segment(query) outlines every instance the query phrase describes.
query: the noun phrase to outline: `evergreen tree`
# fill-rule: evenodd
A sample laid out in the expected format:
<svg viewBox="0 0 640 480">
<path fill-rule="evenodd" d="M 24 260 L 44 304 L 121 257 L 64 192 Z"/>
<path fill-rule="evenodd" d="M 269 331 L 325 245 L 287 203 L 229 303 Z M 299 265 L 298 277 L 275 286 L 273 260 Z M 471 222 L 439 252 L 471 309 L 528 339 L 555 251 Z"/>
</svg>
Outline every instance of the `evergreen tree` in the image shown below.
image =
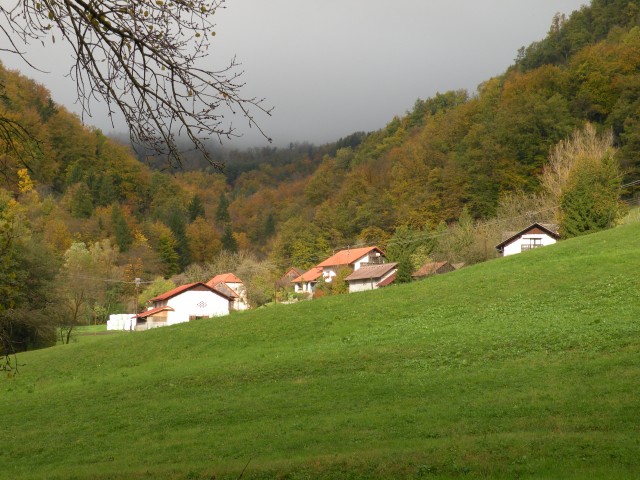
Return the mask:
<svg viewBox="0 0 640 480">
<path fill-rule="evenodd" d="M 116 240 L 120 253 L 128 251 L 133 243 L 133 236 L 125 217 L 119 204 L 115 203 L 112 207 L 111 218 Z"/>
<path fill-rule="evenodd" d="M 157 247 L 158 253 L 162 266 L 163 275 L 167 278 L 179 272 L 180 271 L 179 262 L 179 256 L 176 250 L 177 243 L 172 233 L 169 232 L 161 234 L 159 238 Z"/>
<path fill-rule="evenodd" d="M 221 240 L 222 242 L 222 248 L 227 251 L 235 254 L 238 250 L 238 245 L 233 235 L 231 224 L 227 224 L 224 229 L 224 232 Z"/>
<path fill-rule="evenodd" d="M 592 163 L 584 166 L 575 173 L 561 199 L 562 216 L 561 233 L 564 237 L 572 237 L 609 228 L 614 225 L 619 216 L 620 210 L 620 205 L 619 201 L 621 185 L 617 164 L 613 158 L 608 156 L 600 164 Z"/>
<path fill-rule="evenodd" d="M 215 217 L 216 220 L 219 225 L 228 223 L 231 219 L 228 210 L 229 203 L 227 198 L 223 191 L 223 193 L 221 193 Z"/>
<path fill-rule="evenodd" d="M 188 241 L 186 231 L 185 213 L 182 207 L 177 202 L 173 202 L 169 210 L 166 224 L 171 230 L 174 235 L 176 242 L 176 251 L 179 257 L 179 263 L 180 269 L 184 269 L 190 262 L 190 254 Z"/>
<path fill-rule="evenodd" d="M 401 258 L 406 257 L 408 260 L 420 243 L 416 235 L 416 232 L 406 225 L 403 225 L 396 228 L 393 236 L 389 240 L 387 244 L 386 251 L 387 257 L 392 261 L 399 262 Z"/>
<path fill-rule="evenodd" d="M 98 205 L 104 206 L 108 205 L 112 202 L 117 199 L 118 195 L 117 188 L 113 179 L 110 175 L 101 175 L 97 188 L 97 192 L 96 197 Z"/>
<path fill-rule="evenodd" d="M 621 190 L 621 175 L 616 156 L 617 151 L 613 146 L 613 136 L 611 131 L 599 135 L 594 125 L 588 124 L 581 130 L 576 130 L 571 137 L 559 143 L 551 153 L 550 160 L 543 173 L 542 185 L 554 203 L 560 205 L 559 218 L 561 236 L 571 237 L 612 227 L 619 216 L 619 202 Z"/>
<path fill-rule="evenodd" d="M 275 234 L 276 230 L 275 225 L 275 221 L 274 217 L 272 213 L 269 213 L 265 222 L 264 229 L 264 238 L 267 239 L 271 237 Z"/>
<path fill-rule="evenodd" d="M 81 166 L 78 162 L 75 162 L 67 167 L 66 178 L 66 183 L 70 186 L 82 181 L 83 177 L 83 170 Z"/>
<path fill-rule="evenodd" d="M 200 195 L 195 194 L 192 199 L 187 208 L 189 223 L 193 222 L 199 217 L 205 218 L 205 211 L 204 206 L 199 196 Z"/>
<path fill-rule="evenodd" d="M 82 182 L 77 184 L 75 189 L 72 194 L 71 198 L 70 207 L 72 216 L 76 218 L 89 218 L 93 214 L 94 206 L 90 190 L 86 184 Z"/>
<path fill-rule="evenodd" d="M 412 281 L 413 266 L 410 255 L 406 253 L 402 253 L 399 257 L 396 257 L 395 261 L 397 262 L 396 283 L 407 283 Z"/>
</svg>

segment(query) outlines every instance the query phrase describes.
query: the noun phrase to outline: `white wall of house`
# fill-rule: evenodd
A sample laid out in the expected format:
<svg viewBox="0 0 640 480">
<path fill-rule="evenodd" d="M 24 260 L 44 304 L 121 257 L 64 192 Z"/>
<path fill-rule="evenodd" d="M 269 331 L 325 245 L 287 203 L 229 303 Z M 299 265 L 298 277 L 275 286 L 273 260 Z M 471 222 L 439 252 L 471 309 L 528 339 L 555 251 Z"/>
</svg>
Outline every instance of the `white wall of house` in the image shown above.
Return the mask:
<svg viewBox="0 0 640 480">
<path fill-rule="evenodd" d="M 367 254 L 354 262 L 354 271 L 358 270 L 360 268 L 365 264 L 374 263 L 379 259 L 381 255 L 378 251 L 372 251 Z"/>
<path fill-rule="evenodd" d="M 137 325 L 137 330 L 149 330 L 154 328 L 163 327 L 168 325 L 167 317 L 158 315 L 160 316 L 153 316 L 147 317 L 146 322 Z"/>
<path fill-rule="evenodd" d="M 556 243 L 556 239 L 544 233 L 537 233 L 535 234 L 525 234 L 503 248 L 503 255 L 506 256 L 516 254 L 531 249 L 551 245 Z"/>
<path fill-rule="evenodd" d="M 234 300 L 233 305 L 233 309 L 236 311 L 243 311 L 248 309 L 249 307 L 246 293 L 246 289 L 243 283 L 228 283 L 226 284 L 240 296 Z"/>
<path fill-rule="evenodd" d="M 224 282 L 228 287 L 235 291 L 235 292 L 240 293 L 239 290 L 244 290 L 244 288 L 245 288 L 243 283 L 233 282 Z"/>
<path fill-rule="evenodd" d="M 230 303 L 228 299 L 209 290 L 203 290 L 194 289 L 183 292 L 169 299 L 166 304 L 175 310 L 167 312 L 167 325 L 171 325 L 179 323 L 188 322 L 191 317 L 213 317 L 227 315 L 230 313 Z M 161 305 L 153 305 L 157 307 Z"/>
<path fill-rule="evenodd" d="M 349 281 L 349 293 L 354 293 L 359 292 L 376 289 L 377 287 L 378 279 L 364 279 L 362 280 L 357 280 Z"/>
<path fill-rule="evenodd" d="M 308 281 L 304 281 L 302 282 L 298 282 L 294 283 L 294 292 L 297 293 L 313 293 L 315 289 L 315 282 Z"/>
<path fill-rule="evenodd" d="M 349 293 L 353 293 L 371 290 L 378 289 L 378 283 L 383 281 L 395 273 L 396 273 L 397 269 L 393 269 L 383 276 L 379 278 L 373 279 L 351 280 L 348 281 L 349 287 Z"/>
</svg>

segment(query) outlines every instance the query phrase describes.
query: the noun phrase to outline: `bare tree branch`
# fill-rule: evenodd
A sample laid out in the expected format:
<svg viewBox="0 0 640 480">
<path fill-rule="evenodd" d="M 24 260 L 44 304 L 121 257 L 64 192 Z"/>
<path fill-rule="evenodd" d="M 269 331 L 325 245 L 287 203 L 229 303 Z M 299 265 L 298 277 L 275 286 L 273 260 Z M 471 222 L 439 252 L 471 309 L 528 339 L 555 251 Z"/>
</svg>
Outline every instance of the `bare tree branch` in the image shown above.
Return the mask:
<svg viewBox="0 0 640 480">
<path fill-rule="evenodd" d="M 0 35 L 8 38 L 10 47 L 2 49 L 19 55 L 27 61 L 18 44 L 28 46 L 31 42 L 48 40 L 52 35 L 60 35 L 73 48 L 74 62 L 68 73 L 77 85 L 77 99 L 84 115 L 91 115 L 92 101 L 105 100 L 112 122 L 116 111 L 121 111 L 128 125 L 132 142 L 150 148 L 155 154 L 166 155 L 170 167 L 181 166 L 181 154 L 176 142 L 176 136 L 185 136 L 214 166 L 221 167 L 210 159 L 203 142 L 214 137 L 219 141 L 239 136 L 233 124 L 224 115 L 239 113 L 266 138 L 268 138 L 256 122 L 253 111 L 271 114 L 271 109 L 263 106 L 263 99 L 242 96 L 241 90 L 244 85 L 240 80 L 242 73 L 235 58 L 223 69 L 211 70 L 202 67 L 215 33 L 213 19 L 216 10 L 223 7 L 224 0 L 141 0 L 134 2 L 122 0 L 15 0 L 13 7 L 0 6 L 0 20 L 4 17 L 8 22 L 9 27 L 0 27 Z"/>
</svg>

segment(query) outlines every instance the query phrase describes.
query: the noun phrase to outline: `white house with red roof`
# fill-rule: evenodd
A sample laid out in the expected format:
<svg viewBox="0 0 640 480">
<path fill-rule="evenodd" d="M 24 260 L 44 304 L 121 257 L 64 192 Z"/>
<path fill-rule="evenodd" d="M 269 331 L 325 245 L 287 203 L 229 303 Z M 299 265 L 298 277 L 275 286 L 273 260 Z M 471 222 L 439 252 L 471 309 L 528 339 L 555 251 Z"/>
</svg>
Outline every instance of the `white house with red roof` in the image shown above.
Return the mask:
<svg viewBox="0 0 640 480">
<path fill-rule="evenodd" d="M 325 282 L 330 283 L 337 274 L 338 270 L 342 268 L 349 268 L 353 271 L 356 271 L 364 265 L 379 264 L 385 263 L 385 255 L 383 251 L 377 247 L 364 247 L 358 248 L 342 250 L 336 253 L 316 266 L 322 268 L 322 275 Z"/>
<path fill-rule="evenodd" d="M 232 310 L 239 311 L 247 310 L 249 307 L 246 294 L 246 289 L 242 280 L 232 273 L 223 273 L 215 276 L 205 284 L 233 298 Z"/>
<path fill-rule="evenodd" d="M 348 268 L 353 272 L 358 270 L 365 265 L 385 264 L 385 255 L 383 251 L 377 247 L 363 247 L 357 248 L 341 250 L 298 277 L 292 280 L 296 292 L 313 293 L 317 283 L 321 278 L 329 284 L 341 268 Z"/>
<path fill-rule="evenodd" d="M 136 330 L 142 330 L 192 321 L 200 319 L 228 315 L 231 309 L 234 298 L 204 283 L 199 282 L 183 285 L 150 299 L 151 307 L 147 310 L 136 315 Z"/>
<path fill-rule="evenodd" d="M 301 275 L 290 281 L 294 284 L 294 292 L 298 293 L 302 293 L 311 294 L 315 291 L 315 287 L 317 283 L 322 276 L 322 267 L 314 267 L 309 270 L 305 272 Z"/>
</svg>

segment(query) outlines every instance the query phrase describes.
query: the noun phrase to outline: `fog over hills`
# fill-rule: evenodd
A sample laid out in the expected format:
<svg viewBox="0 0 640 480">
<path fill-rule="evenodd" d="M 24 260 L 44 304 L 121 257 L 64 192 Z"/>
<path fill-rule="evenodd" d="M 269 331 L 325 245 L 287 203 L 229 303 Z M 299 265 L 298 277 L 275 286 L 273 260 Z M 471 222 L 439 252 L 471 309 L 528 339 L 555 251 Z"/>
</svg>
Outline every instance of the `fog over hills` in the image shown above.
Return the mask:
<svg viewBox="0 0 640 480">
<path fill-rule="evenodd" d="M 556 12 L 569 13 L 584 4 L 584 0 L 487 1 L 454 0 L 447 2 L 401 0 L 391 3 L 378 0 L 362 0 L 311 2 L 232 0 L 218 14 L 217 37 L 210 60 L 217 66 L 223 66 L 235 55 L 244 68 L 245 94 L 266 98 L 266 104 L 275 107 L 272 117 L 258 116 L 260 124 L 279 147 L 298 140 L 319 143 L 332 141 L 356 131 L 369 131 L 381 128 L 395 115 L 401 115 L 411 108 L 417 98 L 427 98 L 439 92 L 463 88 L 473 92 L 479 83 L 505 70 L 513 61 L 519 48 L 544 37 Z M 0 51 L 0 59 L 7 67 L 18 69 L 49 88 L 55 101 L 78 113 L 73 82 L 64 76 L 70 67 L 69 52 L 59 40 L 52 44 L 30 46 L 28 58 L 44 72 L 32 70 L 15 56 Z M 233 123 L 245 135 L 243 139 L 226 142 L 231 147 L 268 144 L 255 129 L 249 131 L 243 118 L 239 117 Z M 114 130 L 103 106 L 97 105 L 85 123 L 96 126 L 107 132 L 121 130 L 121 123 L 116 119 Z"/>
</svg>

